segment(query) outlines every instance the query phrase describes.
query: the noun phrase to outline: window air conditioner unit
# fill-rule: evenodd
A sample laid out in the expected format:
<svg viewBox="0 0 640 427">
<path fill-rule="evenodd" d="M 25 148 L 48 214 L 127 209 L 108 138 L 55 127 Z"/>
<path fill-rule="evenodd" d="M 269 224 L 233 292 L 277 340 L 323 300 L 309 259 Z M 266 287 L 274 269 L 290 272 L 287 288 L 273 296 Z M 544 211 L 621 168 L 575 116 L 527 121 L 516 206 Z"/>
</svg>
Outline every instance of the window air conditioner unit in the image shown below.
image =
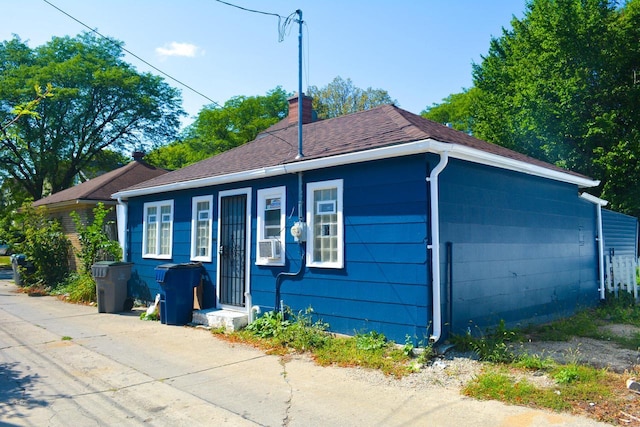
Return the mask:
<svg viewBox="0 0 640 427">
<path fill-rule="evenodd" d="M 276 239 L 268 239 L 264 240 L 260 240 L 258 246 L 258 258 L 279 259 L 281 254 L 280 241 Z"/>
</svg>

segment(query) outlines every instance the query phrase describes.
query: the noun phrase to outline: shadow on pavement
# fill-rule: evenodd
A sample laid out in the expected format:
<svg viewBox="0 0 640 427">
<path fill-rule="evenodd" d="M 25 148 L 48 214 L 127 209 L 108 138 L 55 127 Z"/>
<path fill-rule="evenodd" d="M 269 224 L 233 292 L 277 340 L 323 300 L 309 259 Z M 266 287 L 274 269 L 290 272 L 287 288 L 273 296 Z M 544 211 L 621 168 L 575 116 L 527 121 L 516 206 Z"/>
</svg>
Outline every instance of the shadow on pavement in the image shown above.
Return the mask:
<svg viewBox="0 0 640 427">
<path fill-rule="evenodd" d="M 26 375 L 18 369 L 19 363 L 15 362 L 13 363 L 4 363 L 0 364 L 0 395 L 2 398 L 0 401 L 0 419 L 5 420 L 10 419 L 15 413 L 15 407 L 19 407 L 23 409 L 46 406 L 48 404 L 45 400 L 34 399 L 30 397 L 31 390 L 35 390 L 39 379 L 39 375 Z M 0 425 L 10 425 L 3 422 Z M 23 411 L 16 411 L 19 413 Z"/>
</svg>

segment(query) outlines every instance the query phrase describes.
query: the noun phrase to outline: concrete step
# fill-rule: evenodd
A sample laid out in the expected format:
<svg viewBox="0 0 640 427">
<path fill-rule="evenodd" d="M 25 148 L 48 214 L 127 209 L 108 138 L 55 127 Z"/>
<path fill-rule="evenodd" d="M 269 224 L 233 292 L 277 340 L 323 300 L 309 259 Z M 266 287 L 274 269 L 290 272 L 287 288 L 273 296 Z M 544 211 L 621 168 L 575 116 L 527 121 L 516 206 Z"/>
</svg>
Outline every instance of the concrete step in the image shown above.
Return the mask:
<svg viewBox="0 0 640 427">
<path fill-rule="evenodd" d="M 248 315 L 244 313 L 227 310 L 223 310 L 214 308 L 197 310 L 193 311 L 192 323 L 205 326 L 216 329 L 223 328 L 227 331 L 235 331 L 244 328 L 248 323 Z"/>
</svg>

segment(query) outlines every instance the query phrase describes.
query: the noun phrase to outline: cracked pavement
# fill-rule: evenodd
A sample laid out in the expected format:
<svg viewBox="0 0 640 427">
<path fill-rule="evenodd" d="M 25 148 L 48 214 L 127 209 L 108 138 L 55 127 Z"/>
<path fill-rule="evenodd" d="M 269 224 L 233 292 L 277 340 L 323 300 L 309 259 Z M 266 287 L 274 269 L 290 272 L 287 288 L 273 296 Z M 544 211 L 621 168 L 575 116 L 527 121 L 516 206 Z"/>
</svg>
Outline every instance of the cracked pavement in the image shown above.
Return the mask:
<svg viewBox="0 0 640 427">
<path fill-rule="evenodd" d="M 305 358 L 280 358 L 243 345 L 235 345 L 216 339 L 205 329 L 165 325 L 140 320 L 137 312 L 113 314 L 98 313 L 96 307 L 68 304 L 51 297 L 32 297 L 15 292 L 16 288 L 10 280 L 0 280 L 0 426 L 133 426 L 142 425 L 165 426 L 199 425 L 262 426 L 404 426 L 419 425 L 452 426 L 470 425 L 479 426 L 540 426 L 552 424 L 558 426 L 589 426 L 602 425 L 587 419 L 506 405 L 496 402 L 480 402 L 459 395 L 456 389 L 418 390 L 371 383 L 348 375 L 348 369 L 317 366 Z"/>
</svg>

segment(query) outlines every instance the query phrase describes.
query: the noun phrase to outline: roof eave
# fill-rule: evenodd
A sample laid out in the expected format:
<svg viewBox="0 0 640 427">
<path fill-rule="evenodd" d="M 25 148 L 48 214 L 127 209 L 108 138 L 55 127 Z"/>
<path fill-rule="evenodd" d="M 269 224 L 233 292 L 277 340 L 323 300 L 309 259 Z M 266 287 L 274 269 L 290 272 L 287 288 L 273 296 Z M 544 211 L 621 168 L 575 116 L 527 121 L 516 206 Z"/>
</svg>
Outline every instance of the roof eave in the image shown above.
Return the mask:
<svg viewBox="0 0 640 427">
<path fill-rule="evenodd" d="M 600 181 L 547 168 L 522 161 L 501 156 L 459 144 L 442 142 L 430 138 L 421 140 L 362 151 L 301 161 L 217 176 L 201 178 L 187 181 L 166 184 L 150 187 L 120 191 L 113 194 L 111 198 L 124 200 L 130 198 L 181 190 L 211 186 L 244 181 L 343 165 L 425 153 L 437 153 L 448 152 L 449 157 L 550 179 L 577 185 L 581 188 L 588 188 L 598 186 Z"/>
<path fill-rule="evenodd" d="M 100 202 L 109 205 L 115 204 L 114 200 L 102 199 L 99 200 L 95 199 L 71 199 L 57 202 L 47 203 L 42 203 L 37 205 L 37 207 L 43 206 L 50 210 L 58 209 L 62 209 L 70 206 L 74 206 L 84 204 L 96 204 Z"/>
</svg>

